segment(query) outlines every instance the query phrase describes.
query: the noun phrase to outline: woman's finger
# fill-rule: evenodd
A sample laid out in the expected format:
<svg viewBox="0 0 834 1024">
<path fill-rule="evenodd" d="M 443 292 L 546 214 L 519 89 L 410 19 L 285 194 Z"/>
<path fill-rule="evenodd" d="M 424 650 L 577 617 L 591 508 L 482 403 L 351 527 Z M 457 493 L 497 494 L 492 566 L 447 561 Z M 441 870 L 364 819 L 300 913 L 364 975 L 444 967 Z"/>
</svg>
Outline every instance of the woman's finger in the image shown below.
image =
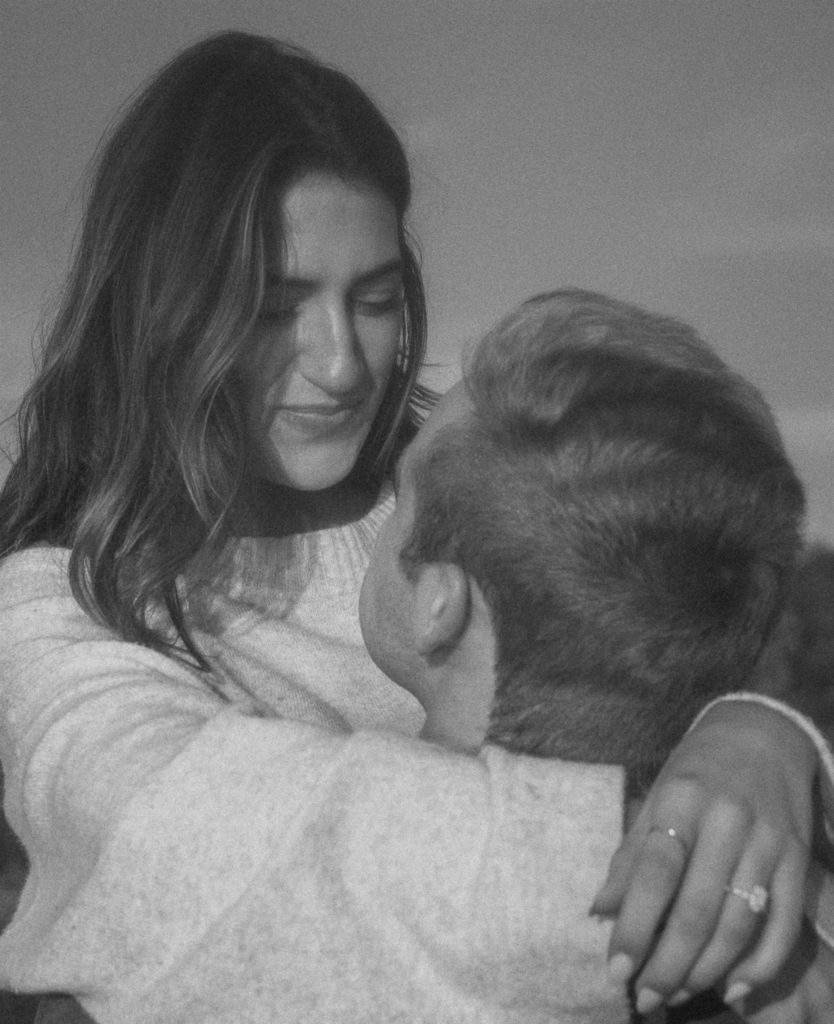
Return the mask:
<svg viewBox="0 0 834 1024">
<path fill-rule="evenodd" d="M 627 890 L 622 900 L 609 945 L 610 960 L 614 975 L 619 978 L 629 977 L 641 965 L 655 941 L 658 929 L 677 890 L 685 870 L 688 853 L 688 842 L 682 836 L 682 832 L 672 826 L 651 828 L 643 840 L 638 857 L 634 862 Z"/>
<path fill-rule="evenodd" d="M 788 844 L 771 878 L 768 904 L 760 937 L 751 953 L 738 963 L 727 977 L 726 990 L 734 1000 L 740 993 L 752 990 L 773 979 L 785 960 L 784 951 L 793 948 L 797 942 L 802 926 L 801 910 L 809 857 L 809 850 L 797 841 Z"/>
<path fill-rule="evenodd" d="M 747 840 L 748 820 L 745 814 L 734 805 L 719 802 L 710 809 L 689 859 L 680 889 L 670 909 L 659 936 L 635 983 L 638 994 L 638 1010 L 648 1012 L 685 987 L 693 967 L 712 940 L 721 920 L 726 900 L 726 889 L 736 874 Z M 752 929 L 742 936 L 735 940 L 743 943 L 752 937 Z"/>
<path fill-rule="evenodd" d="M 752 834 L 731 878 L 718 895 L 720 911 L 715 928 L 682 984 L 681 989 L 670 1001 L 673 1006 L 690 996 L 716 986 L 727 974 L 728 966 L 737 963 L 740 956 L 755 945 L 759 947 L 770 921 L 775 919 L 779 931 L 770 947 L 776 955 L 780 950 L 782 959 L 796 940 L 801 919 L 800 902 L 792 904 L 788 902 L 796 894 L 788 893 L 786 901 L 782 899 L 783 893 L 777 874 L 783 853 L 780 842 L 764 828 Z M 795 914 L 781 913 L 771 919 L 771 909 L 778 901 L 783 908 L 793 907 Z M 781 926 L 793 916 L 794 932 L 789 936 Z M 755 979 L 757 984 L 766 979 L 764 975 Z"/>
<path fill-rule="evenodd" d="M 594 898 L 591 908 L 591 914 L 607 917 L 612 917 L 617 914 L 630 883 L 633 867 L 640 853 L 643 837 L 630 831 L 614 854 L 610 863 L 607 877 Z"/>
<path fill-rule="evenodd" d="M 681 885 L 691 850 L 701 826 L 703 790 L 690 779 L 677 779 L 660 789 L 658 796 L 645 802 L 617 855 L 608 880 L 598 896 L 595 905 L 599 912 L 617 913 L 609 947 L 614 976 L 620 979 L 631 976 L 644 961 L 655 942 L 660 926 Z"/>
</svg>

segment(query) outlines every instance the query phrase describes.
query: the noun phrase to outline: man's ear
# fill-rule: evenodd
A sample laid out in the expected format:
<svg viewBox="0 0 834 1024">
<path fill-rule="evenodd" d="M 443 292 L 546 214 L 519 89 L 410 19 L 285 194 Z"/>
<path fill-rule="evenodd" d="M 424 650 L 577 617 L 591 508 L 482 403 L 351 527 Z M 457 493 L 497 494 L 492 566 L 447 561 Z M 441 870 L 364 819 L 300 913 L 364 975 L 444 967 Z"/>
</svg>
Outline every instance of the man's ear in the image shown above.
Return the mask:
<svg viewBox="0 0 834 1024">
<path fill-rule="evenodd" d="M 470 612 L 468 580 L 463 570 L 452 563 L 438 562 L 426 564 L 420 567 L 416 587 L 414 607 L 414 638 L 417 652 L 425 657 L 456 644 L 467 626 Z"/>
</svg>

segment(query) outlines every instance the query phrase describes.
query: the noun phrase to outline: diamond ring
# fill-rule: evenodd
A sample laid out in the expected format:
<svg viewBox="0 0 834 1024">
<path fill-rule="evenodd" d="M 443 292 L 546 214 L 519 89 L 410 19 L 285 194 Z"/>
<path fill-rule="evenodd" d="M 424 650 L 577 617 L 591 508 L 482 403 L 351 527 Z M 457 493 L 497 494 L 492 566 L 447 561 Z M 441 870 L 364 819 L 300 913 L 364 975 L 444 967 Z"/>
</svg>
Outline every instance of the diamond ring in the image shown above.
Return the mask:
<svg viewBox="0 0 834 1024">
<path fill-rule="evenodd" d="M 751 912 L 755 914 L 762 914 L 766 911 L 769 899 L 769 893 L 762 885 L 754 885 L 749 891 L 739 887 L 733 886 L 728 886 L 724 888 L 728 894 L 733 895 L 745 900 Z"/>
</svg>

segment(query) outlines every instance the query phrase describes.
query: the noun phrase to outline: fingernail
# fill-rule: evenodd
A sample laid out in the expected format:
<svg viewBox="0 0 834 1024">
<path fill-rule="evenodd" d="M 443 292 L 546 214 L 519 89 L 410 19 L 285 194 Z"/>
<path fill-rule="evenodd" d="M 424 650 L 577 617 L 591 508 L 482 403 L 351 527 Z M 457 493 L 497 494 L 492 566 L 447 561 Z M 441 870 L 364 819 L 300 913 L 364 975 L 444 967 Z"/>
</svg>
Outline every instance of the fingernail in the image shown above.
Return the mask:
<svg viewBox="0 0 834 1024">
<path fill-rule="evenodd" d="M 639 1014 L 647 1014 L 660 1007 L 663 1003 L 663 997 L 656 992 L 650 989 L 642 989 L 637 995 L 636 1004 L 636 1008 Z"/>
<path fill-rule="evenodd" d="M 608 962 L 608 974 L 612 981 L 619 983 L 624 983 L 631 977 L 634 971 L 634 962 L 629 956 L 623 953 L 616 953 Z"/>
<path fill-rule="evenodd" d="M 724 1001 L 729 1004 L 742 1000 L 752 991 L 752 986 L 745 982 L 741 981 L 735 981 L 729 985 L 724 995 Z"/>
<path fill-rule="evenodd" d="M 606 893 L 606 887 L 604 886 L 598 890 L 594 897 L 592 905 L 594 907 L 598 906 L 602 902 L 604 897 Z"/>
<path fill-rule="evenodd" d="M 675 1007 L 687 1002 L 691 999 L 691 994 L 685 990 L 681 990 L 667 1000 L 667 1005 L 671 1007 Z"/>
<path fill-rule="evenodd" d="M 598 918 L 600 921 L 613 920 L 616 915 L 612 912 L 600 909 L 595 903 L 589 910 L 589 916 Z"/>
</svg>

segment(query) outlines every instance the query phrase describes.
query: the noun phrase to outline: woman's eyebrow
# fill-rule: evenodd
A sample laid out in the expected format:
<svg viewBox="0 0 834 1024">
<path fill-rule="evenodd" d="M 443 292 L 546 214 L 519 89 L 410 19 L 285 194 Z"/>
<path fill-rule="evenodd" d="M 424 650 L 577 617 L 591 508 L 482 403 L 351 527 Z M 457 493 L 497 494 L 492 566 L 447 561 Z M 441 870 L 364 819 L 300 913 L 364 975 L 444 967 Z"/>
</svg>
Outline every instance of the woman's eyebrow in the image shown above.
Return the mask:
<svg viewBox="0 0 834 1024">
<path fill-rule="evenodd" d="M 352 288 L 363 287 L 374 284 L 389 277 L 402 276 L 403 270 L 403 262 L 400 257 L 396 257 L 357 275 L 351 282 Z M 298 276 L 284 276 L 279 272 L 271 272 L 267 275 L 266 286 L 271 287 L 278 286 L 302 290 L 309 289 L 315 286 L 316 281 Z"/>
</svg>

